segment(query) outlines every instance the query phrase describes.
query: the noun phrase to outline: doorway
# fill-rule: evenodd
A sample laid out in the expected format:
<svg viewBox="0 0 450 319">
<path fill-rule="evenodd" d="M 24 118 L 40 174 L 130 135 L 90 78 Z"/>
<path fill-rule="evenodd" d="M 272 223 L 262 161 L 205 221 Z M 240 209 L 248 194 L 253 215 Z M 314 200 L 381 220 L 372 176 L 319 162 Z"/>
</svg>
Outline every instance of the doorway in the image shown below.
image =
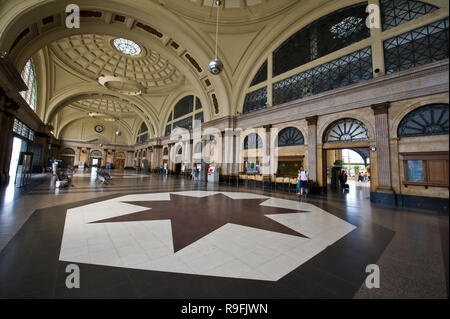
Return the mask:
<svg viewBox="0 0 450 319">
<path fill-rule="evenodd" d="M 340 197 L 345 196 L 346 200 L 357 201 L 366 200 L 370 200 L 371 181 L 370 162 L 370 152 L 368 147 L 348 147 L 344 148 L 325 149 L 323 153 L 324 165 L 323 182 L 326 186 L 327 192 L 330 196 L 336 196 Z M 345 183 L 341 182 L 344 177 Z M 349 186 L 342 187 L 346 184 Z"/>
<path fill-rule="evenodd" d="M 9 172 L 10 179 L 9 183 L 11 184 L 15 184 L 16 180 L 16 176 L 17 170 L 20 154 L 23 148 L 26 148 L 26 141 L 25 143 L 22 139 L 15 137 L 14 137 L 13 141 L 13 145 L 11 154 L 11 158 Z"/>
<path fill-rule="evenodd" d="M 101 167 L 101 159 L 97 158 L 92 158 L 92 165 L 90 166 L 95 167 Z"/>
</svg>

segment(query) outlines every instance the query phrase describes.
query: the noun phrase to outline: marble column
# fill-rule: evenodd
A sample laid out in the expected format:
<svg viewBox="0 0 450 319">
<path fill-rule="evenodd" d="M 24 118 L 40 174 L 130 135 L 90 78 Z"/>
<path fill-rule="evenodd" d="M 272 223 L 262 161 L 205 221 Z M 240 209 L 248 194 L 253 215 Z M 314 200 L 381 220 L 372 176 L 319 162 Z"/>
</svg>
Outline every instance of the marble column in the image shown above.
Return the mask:
<svg viewBox="0 0 450 319">
<path fill-rule="evenodd" d="M 378 186 L 377 191 L 390 193 L 393 192 L 392 188 L 390 155 L 388 114 L 389 102 L 386 103 L 377 104 L 371 106 L 375 116 L 375 132 L 376 148 L 377 168 Z"/>
<path fill-rule="evenodd" d="M 317 181 L 317 126 L 318 116 L 307 117 L 306 119 L 308 126 L 308 138 L 307 136 L 308 144 L 308 167 L 306 168 L 309 173 L 309 179 L 312 181 Z"/>
</svg>

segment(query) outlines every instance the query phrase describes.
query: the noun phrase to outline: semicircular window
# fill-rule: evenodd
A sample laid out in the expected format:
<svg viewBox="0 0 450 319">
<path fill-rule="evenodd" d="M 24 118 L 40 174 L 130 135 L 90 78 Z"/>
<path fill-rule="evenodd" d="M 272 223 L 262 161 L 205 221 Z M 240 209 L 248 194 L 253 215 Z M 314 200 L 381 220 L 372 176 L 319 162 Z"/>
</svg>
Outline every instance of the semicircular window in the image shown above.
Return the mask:
<svg viewBox="0 0 450 319">
<path fill-rule="evenodd" d="M 65 148 L 64 150 L 63 148 L 62 155 L 75 155 L 75 151 L 73 149 L 69 148 Z"/>
<path fill-rule="evenodd" d="M 100 157 L 102 156 L 102 152 L 97 150 L 95 150 L 91 152 L 91 156 Z"/>
<path fill-rule="evenodd" d="M 350 118 L 346 118 L 337 121 L 331 124 L 327 129 L 324 135 L 323 142 L 326 143 L 342 142 L 361 141 L 366 141 L 369 139 L 368 130 L 366 126 L 361 122 L 355 119 Z"/>
<path fill-rule="evenodd" d="M 252 133 L 245 137 L 244 142 L 244 148 L 245 150 L 252 149 L 257 149 L 262 148 L 263 144 L 261 137 L 257 134 L 256 133 Z"/>
<path fill-rule="evenodd" d="M 280 131 L 278 135 L 277 144 L 278 147 L 304 145 L 304 137 L 301 131 L 298 129 L 294 127 L 287 127 Z"/>
<path fill-rule="evenodd" d="M 401 137 L 428 136 L 449 134 L 449 104 L 433 104 L 421 107 L 407 114 L 402 120 L 399 125 L 398 132 L 398 136 Z"/>
</svg>

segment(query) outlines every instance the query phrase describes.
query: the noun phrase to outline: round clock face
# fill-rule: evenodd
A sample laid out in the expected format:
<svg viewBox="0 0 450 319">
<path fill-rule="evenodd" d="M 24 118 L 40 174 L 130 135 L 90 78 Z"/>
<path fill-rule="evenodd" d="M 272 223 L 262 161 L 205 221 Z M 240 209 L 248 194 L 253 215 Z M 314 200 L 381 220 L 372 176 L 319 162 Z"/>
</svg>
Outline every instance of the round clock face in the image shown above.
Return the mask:
<svg viewBox="0 0 450 319">
<path fill-rule="evenodd" d="M 103 132 L 104 129 L 102 125 L 96 125 L 95 128 L 94 128 L 97 133 L 99 133 Z"/>
</svg>

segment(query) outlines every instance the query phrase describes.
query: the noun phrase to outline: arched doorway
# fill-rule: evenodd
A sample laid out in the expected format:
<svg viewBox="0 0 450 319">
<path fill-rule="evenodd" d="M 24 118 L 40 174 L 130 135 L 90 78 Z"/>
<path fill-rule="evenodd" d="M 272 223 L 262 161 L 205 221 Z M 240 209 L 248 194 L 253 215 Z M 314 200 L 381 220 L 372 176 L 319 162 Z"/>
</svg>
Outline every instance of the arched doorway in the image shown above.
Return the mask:
<svg viewBox="0 0 450 319">
<path fill-rule="evenodd" d="M 323 170 L 322 175 L 324 188 L 328 194 L 351 194 L 348 198 L 370 200 L 371 178 L 370 160 L 371 154 L 369 148 L 369 133 L 365 124 L 358 120 L 351 118 L 345 118 L 336 121 L 329 125 L 325 131 L 322 138 L 323 148 Z"/>
</svg>

